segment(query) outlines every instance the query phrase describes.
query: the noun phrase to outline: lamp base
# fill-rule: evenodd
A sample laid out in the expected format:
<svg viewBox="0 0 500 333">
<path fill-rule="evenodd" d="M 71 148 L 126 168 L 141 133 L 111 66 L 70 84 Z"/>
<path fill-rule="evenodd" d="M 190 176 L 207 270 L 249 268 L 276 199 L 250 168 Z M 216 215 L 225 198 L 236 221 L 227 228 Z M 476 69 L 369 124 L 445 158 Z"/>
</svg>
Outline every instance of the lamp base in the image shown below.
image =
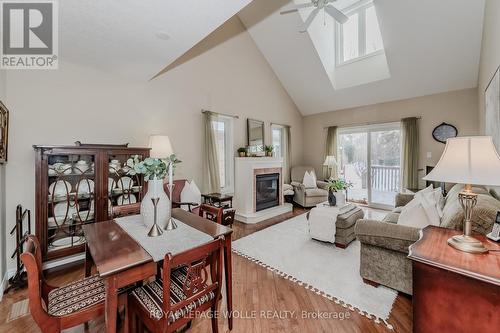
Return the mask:
<svg viewBox="0 0 500 333">
<path fill-rule="evenodd" d="M 165 225 L 164 230 L 173 230 L 177 228 L 178 227 L 173 218 L 171 217 L 170 217 L 167 222 L 166 227 Z"/>
<path fill-rule="evenodd" d="M 447 243 L 454 248 L 461 251 L 469 253 L 484 253 L 488 251 L 481 242 L 473 237 L 464 235 L 458 235 L 452 237 L 448 239 Z"/>
</svg>

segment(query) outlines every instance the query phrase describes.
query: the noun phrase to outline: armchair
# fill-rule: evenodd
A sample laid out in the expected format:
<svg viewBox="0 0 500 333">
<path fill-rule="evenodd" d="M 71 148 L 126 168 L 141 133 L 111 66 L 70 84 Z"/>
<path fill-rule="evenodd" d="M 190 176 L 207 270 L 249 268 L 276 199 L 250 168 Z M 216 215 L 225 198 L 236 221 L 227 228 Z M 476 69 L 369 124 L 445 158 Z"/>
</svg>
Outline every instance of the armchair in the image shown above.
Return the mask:
<svg viewBox="0 0 500 333">
<path fill-rule="evenodd" d="M 199 204 L 195 202 L 181 202 L 181 193 L 187 181 L 186 179 L 182 179 L 178 180 L 173 180 L 173 194 L 171 198 L 169 191 L 168 183 L 164 183 L 164 189 L 167 194 L 172 201 L 172 208 L 183 208 L 187 206 L 189 212 L 193 213 L 198 214 L 199 210 Z M 201 202 L 201 197 L 200 200 Z"/>
<path fill-rule="evenodd" d="M 328 197 L 327 183 L 323 181 L 316 181 L 317 188 L 306 188 L 302 182 L 306 171 L 310 171 L 315 172 L 314 167 L 304 166 L 296 166 L 291 169 L 291 184 L 293 187 L 295 193 L 294 196 L 294 202 L 304 207 L 313 207 L 322 202 L 326 201 Z"/>
</svg>

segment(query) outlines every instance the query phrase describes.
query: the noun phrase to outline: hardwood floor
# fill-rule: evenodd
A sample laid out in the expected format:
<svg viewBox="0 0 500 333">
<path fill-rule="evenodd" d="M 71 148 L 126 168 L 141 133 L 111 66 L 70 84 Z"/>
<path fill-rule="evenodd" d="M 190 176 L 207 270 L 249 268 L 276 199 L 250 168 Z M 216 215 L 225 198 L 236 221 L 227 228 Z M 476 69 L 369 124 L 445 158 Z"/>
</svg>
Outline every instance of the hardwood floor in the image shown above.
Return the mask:
<svg viewBox="0 0 500 333">
<path fill-rule="evenodd" d="M 379 324 L 355 312 L 350 311 L 319 295 L 277 275 L 270 271 L 237 255 L 233 255 L 233 299 L 235 314 L 233 332 L 358 332 L 362 333 L 381 332 L 411 332 L 412 314 L 411 298 L 401 294 L 396 299 L 389 321 L 394 327 L 394 331 L 390 331 L 383 323 Z M 27 298 L 26 289 L 5 295 L 0 305 L 0 332 L 28 333 L 40 332 L 30 315 L 5 323 L 13 303 Z M 293 212 L 253 225 L 248 225 L 238 222 L 233 225 L 235 240 L 292 217 L 305 213 L 306 209 L 295 207 Z M 46 274 L 53 285 L 62 285 L 83 277 L 83 265 L 77 265 Z M 188 332 L 205 333 L 211 332 L 210 318 L 196 318 Z M 104 318 L 89 322 L 89 328 L 85 330 L 83 325 L 64 332 L 102 332 L 104 328 Z M 219 331 L 228 332 L 227 321 L 224 317 L 226 307 L 224 300 L 220 306 Z M 365 208 L 365 217 L 377 219 L 381 218 L 388 212 Z M 315 318 L 318 314 L 329 315 L 330 319 Z M 303 313 L 310 318 L 302 318 Z"/>
</svg>

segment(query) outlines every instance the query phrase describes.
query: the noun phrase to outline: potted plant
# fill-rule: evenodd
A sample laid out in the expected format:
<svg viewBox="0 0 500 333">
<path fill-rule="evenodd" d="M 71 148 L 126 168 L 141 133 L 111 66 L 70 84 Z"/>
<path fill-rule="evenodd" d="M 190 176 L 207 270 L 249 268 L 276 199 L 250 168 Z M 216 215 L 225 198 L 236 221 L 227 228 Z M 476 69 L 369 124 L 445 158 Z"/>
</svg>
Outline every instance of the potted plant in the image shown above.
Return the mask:
<svg viewBox="0 0 500 333">
<path fill-rule="evenodd" d="M 353 187 L 353 184 L 343 179 L 329 179 L 327 187 L 329 193 L 328 196 L 328 201 L 331 206 L 342 206 L 345 204 L 346 200 L 345 190 L 349 188 Z"/>
<path fill-rule="evenodd" d="M 237 150 L 239 157 L 245 157 L 246 155 L 246 151 L 247 151 L 245 147 L 241 147 L 237 149 Z"/>
<path fill-rule="evenodd" d="M 274 146 L 272 145 L 266 145 L 265 147 L 264 145 L 264 150 L 266 154 L 266 156 L 270 157 L 274 156 L 273 155 Z"/>
<path fill-rule="evenodd" d="M 143 161 L 137 155 L 127 160 L 126 164 L 129 168 L 128 175 L 143 174 L 145 182 L 148 182 L 148 190 L 141 202 L 141 215 L 146 226 L 151 227 L 154 223 L 154 206 L 151 199 L 154 198 L 158 198 L 157 211 L 157 221 L 160 226 L 164 226 L 170 213 L 169 199 L 164 190 L 163 183 L 168 171 L 168 166 L 171 164 L 174 172 L 177 163 L 182 162 L 173 154 L 165 159 L 147 157 Z"/>
</svg>

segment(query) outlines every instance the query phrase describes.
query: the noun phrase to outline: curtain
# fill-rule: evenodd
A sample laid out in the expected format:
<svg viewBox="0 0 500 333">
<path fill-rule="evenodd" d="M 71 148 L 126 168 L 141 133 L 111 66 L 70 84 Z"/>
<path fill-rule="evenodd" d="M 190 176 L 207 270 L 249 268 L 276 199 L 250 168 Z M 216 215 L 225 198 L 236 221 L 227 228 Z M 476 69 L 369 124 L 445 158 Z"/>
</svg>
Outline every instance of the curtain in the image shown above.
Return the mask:
<svg viewBox="0 0 500 333">
<path fill-rule="evenodd" d="M 203 178 L 204 180 L 204 188 L 209 193 L 216 193 L 220 192 L 220 183 L 219 162 L 217 150 L 216 135 L 212 124 L 217 115 L 207 111 L 203 113 L 204 133 L 204 142 L 203 151 L 205 168 L 204 166 L 205 173 Z"/>
<path fill-rule="evenodd" d="M 337 156 L 337 126 L 328 127 L 327 132 L 326 147 L 323 162 L 326 158 L 326 156 L 334 155 L 338 163 L 341 160 Z M 327 179 L 331 177 L 336 178 L 338 177 L 337 168 L 338 167 L 330 168 L 323 166 L 323 179 Z"/>
<path fill-rule="evenodd" d="M 283 126 L 282 131 L 283 139 L 282 137 L 283 143 L 283 148 L 282 152 L 283 162 L 283 179 L 284 183 L 289 184 L 290 182 L 291 155 L 291 136 L 290 127 L 288 126 Z"/>
<path fill-rule="evenodd" d="M 417 118 L 413 117 L 408 118 L 401 119 L 401 144 L 402 150 L 401 154 L 402 168 L 402 187 L 405 189 L 418 189 L 418 167 L 419 145 L 419 138 Z"/>
</svg>

